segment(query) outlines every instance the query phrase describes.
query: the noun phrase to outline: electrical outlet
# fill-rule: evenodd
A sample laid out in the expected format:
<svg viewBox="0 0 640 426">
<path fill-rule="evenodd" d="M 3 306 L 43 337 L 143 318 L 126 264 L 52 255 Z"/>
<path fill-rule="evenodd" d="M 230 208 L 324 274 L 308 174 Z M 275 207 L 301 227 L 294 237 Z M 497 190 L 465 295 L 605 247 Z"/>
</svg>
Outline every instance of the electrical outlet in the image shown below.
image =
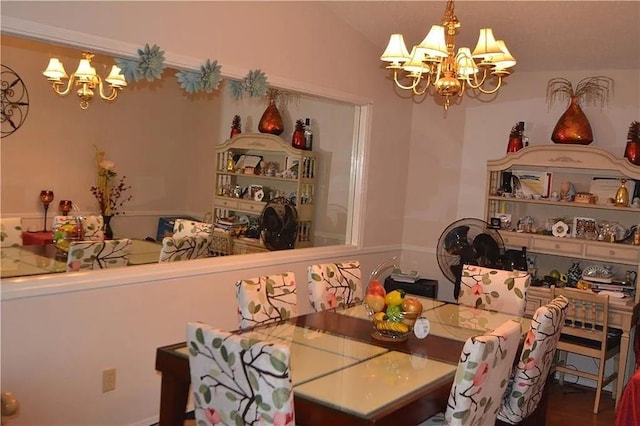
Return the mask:
<svg viewBox="0 0 640 426">
<path fill-rule="evenodd" d="M 103 371 L 102 376 L 102 391 L 103 393 L 115 390 L 116 386 L 116 369 L 112 368 Z"/>
</svg>

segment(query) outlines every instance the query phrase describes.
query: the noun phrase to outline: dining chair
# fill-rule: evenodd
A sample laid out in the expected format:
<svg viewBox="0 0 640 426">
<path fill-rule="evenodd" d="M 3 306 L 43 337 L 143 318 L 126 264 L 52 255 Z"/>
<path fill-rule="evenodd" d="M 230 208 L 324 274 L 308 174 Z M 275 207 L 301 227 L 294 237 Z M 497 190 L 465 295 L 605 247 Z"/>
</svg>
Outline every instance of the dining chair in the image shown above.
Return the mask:
<svg viewBox="0 0 640 426">
<path fill-rule="evenodd" d="M 211 235 L 212 229 L 212 224 L 180 218 L 175 220 L 174 224 L 173 233 L 173 237 L 177 238 L 199 236 L 206 236 Z"/>
<path fill-rule="evenodd" d="M 308 283 L 309 297 L 312 308 L 317 312 L 327 309 L 338 307 L 346 306 L 363 300 L 363 294 L 362 275 L 359 261 L 350 261 L 334 263 L 315 264 L 308 266 Z"/>
<path fill-rule="evenodd" d="M 73 271 L 103 269 L 123 267 L 128 265 L 128 257 L 130 253 L 130 246 L 132 243 L 130 239 L 126 238 L 101 241 L 75 241 L 70 243 L 67 259 L 67 271 Z"/>
<path fill-rule="evenodd" d="M 288 319 L 297 316 L 298 312 L 295 276 L 293 272 L 285 272 L 285 273 L 259 277 L 245 280 L 236 281 L 236 299 L 238 307 L 239 327 L 243 329 Z"/>
<path fill-rule="evenodd" d="M 554 362 L 557 344 L 565 321 L 568 305 L 568 301 L 566 297 L 559 295 L 547 304 L 540 307 L 534 313 L 530 328 L 526 336 L 515 367 L 506 389 L 498 415 L 498 420 L 504 424 L 516 425 L 529 418 L 539 405 Z M 536 419 L 535 424 L 545 424 L 546 413 L 542 412 Z"/>
<path fill-rule="evenodd" d="M 436 415 L 422 422 L 420 426 L 442 425 L 443 423 L 451 426 L 472 425 L 493 425 L 496 420 L 502 398 L 507 385 L 512 366 L 519 346 L 521 334 L 521 326 L 519 322 L 510 319 L 491 332 L 467 339 L 463 347 L 453 383 L 450 392 L 445 412 Z"/>
<path fill-rule="evenodd" d="M 189 322 L 187 326 L 187 344 L 189 352 L 189 366 L 195 411 L 196 424 L 255 425 L 293 425 L 295 421 L 292 380 L 290 366 L 291 361 L 290 347 L 283 342 L 278 343 L 262 341 L 223 331 L 202 323 Z"/>
<path fill-rule="evenodd" d="M 560 353 L 560 362 L 556 368 L 560 384 L 564 385 L 564 373 L 596 381 L 596 392 L 593 410 L 594 415 L 598 413 L 600 400 L 603 387 L 613 381 L 612 395 L 616 395 L 616 386 L 621 385 L 616 382 L 618 362 L 613 362 L 613 371 L 605 377 L 605 368 L 607 360 L 620 355 L 621 330 L 608 328 L 609 313 L 609 296 L 594 293 L 588 290 L 552 287 L 552 297 L 565 296 L 569 301 L 567 316 L 557 348 Z M 578 369 L 577 367 L 571 368 L 566 364 L 568 352 L 597 359 L 597 373 Z"/>
<path fill-rule="evenodd" d="M 162 243 L 162 247 L 160 252 L 159 263 L 179 261 L 209 257 L 209 250 L 211 239 L 210 237 L 201 236 L 187 236 L 178 238 L 174 237 L 164 237 Z"/>
<path fill-rule="evenodd" d="M 21 218 L 0 218 L 0 247 L 18 247 L 23 245 L 22 236 L 22 231 Z"/>
<path fill-rule="evenodd" d="M 526 294 L 532 278 L 528 272 L 516 270 L 508 271 L 473 265 L 464 264 L 462 268 L 460 293 L 458 299 L 458 303 L 468 306 L 483 309 L 488 309 L 520 316 L 524 315 L 526 304 Z"/>
<path fill-rule="evenodd" d="M 81 220 L 82 224 L 82 237 L 84 241 L 102 241 L 105 239 L 104 226 L 104 219 L 102 215 L 87 215 Z"/>
</svg>

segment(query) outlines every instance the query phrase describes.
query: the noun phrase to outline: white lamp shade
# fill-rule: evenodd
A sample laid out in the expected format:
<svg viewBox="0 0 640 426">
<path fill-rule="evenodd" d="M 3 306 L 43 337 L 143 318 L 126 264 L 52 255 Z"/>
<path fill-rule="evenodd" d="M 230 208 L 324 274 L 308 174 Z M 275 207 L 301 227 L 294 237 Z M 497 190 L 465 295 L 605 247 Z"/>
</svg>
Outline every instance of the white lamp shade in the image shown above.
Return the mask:
<svg viewBox="0 0 640 426">
<path fill-rule="evenodd" d="M 410 56 L 407 50 L 402 34 L 392 34 L 390 37 L 389 42 L 384 52 L 380 58 L 382 61 L 393 62 L 404 62 L 410 59 Z"/>
<path fill-rule="evenodd" d="M 95 68 L 92 67 L 90 61 L 87 59 L 81 59 L 79 63 L 78 67 L 74 74 L 80 80 L 90 80 L 97 75 L 96 74 Z"/>
<path fill-rule="evenodd" d="M 514 57 L 510 53 L 507 48 L 503 40 L 497 40 L 497 44 L 501 50 L 503 52 L 491 58 L 491 62 L 495 67 L 499 69 L 504 69 L 512 67 L 516 65 L 516 61 Z"/>
<path fill-rule="evenodd" d="M 117 65 L 113 65 L 110 73 L 105 80 L 108 83 L 113 86 L 118 88 L 125 87 L 127 84 L 125 77 L 121 74 L 121 70 Z"/>
<path fill-rule="evenodd" d="M 457 73 L 459 78 L 465 78 L 478 72 L 478 68 L 474 60 L 472 59 L 470 49 L 465 47 L 459 49 L 456 58 L 456 62 L 458 66 L 458 70 Z"/>
<path fill-rule="evenodd" d="M 43 73 L 49 80 L 54 80 L 58 81 L 63 78 L 68 78 L 67 74 L 62 63 L 56 58 L 51 58 L 48 65 L 46 69 Z"/>
<path fill-rule="evenodd" d="M 417 47 L 419 50 L 423 51 L 426 55 L 438 58 L 439 57 L 447 57 L 448 55 L 447 47 L 445 39 L 445 27 L 438 25 L 433 25 L 427 35 Z"/>
<path fill-rule="evenodd" d="M 411 57 L 408 61 L 404 63 L 402 67 L 406 72 L 416 74 L 420 74 L 428 71 L 428 67 L 423 63 L 424 57 L 424 53 L 419 52 L 416 46 L 414 46 L 411 53 Z"/>
<path fill-rule="evenodd" d="M 491 28 L 481 28 L 477 44 L 472 54 L 472 58 L 481 58 L 486 60 L 490 59 L 494 56 L 503 53 L 499 46 L 498 46 L 494 37 L 493 32 Z"/>
</svg>

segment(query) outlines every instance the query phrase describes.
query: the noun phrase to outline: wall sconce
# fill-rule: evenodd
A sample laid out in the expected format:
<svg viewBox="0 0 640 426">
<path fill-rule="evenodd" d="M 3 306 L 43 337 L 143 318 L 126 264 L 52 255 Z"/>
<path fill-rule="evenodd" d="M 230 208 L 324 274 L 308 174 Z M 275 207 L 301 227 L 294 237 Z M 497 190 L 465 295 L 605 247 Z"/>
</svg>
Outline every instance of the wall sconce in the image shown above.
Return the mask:
<svg viewBox="0 0 640 426">
<path fill-rule="evenodd" d="M 63 65 L 58 58 L 51 58 L 46 70 L 43 73 L 51 83 L 54 91 L 61 96 L 65 96 L 70 93 L 71 89 L 74 85 L 78 87 L 77 94 L 80 99 L 80 108 L 87 109 L 90 101 L 94 95 L 94 89 L 98 88 L 98 92 L 101 98 L 108 101 L 115 100 L 120 90 L 127 85 L 126 79 L 121 73 L 121 69 L 114 64 L 110 73 L 104 80 L 109 86 L 111 90 L 109 94 L 104 94 L 104 86 L 102 78 L 97 75 L 95 68 L 91 66 L 91 60 L 95 55 L 89 52 L 84 52 L 77 69 L 70 77 L 67 75 Z M 69 79 L 65 88 L 61 88 L 64 84 L 62 79 Z"/>
</svg>

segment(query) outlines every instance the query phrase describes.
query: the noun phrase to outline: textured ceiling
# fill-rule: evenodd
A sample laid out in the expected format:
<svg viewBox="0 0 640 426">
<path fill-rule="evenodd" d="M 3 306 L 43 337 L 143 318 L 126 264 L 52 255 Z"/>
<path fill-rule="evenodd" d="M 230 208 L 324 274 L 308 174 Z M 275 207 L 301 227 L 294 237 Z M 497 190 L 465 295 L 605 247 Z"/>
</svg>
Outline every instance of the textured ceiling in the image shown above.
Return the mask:
<svg viewBox="0 0 640 426">
<path fill-rule="evenodd" d="M 525 71 L 623 69 L 640 69 L 640 0 L 614 1 L 455 1 L 455 12 L 462 25 L 456 37 L 456 47 L 466 46 L 474 49 L 479 31 L 482 27 L 492 27 L 496 38 L 505 40 L 510 51 L 518 62 L 517 69 Z M 420 42 L 433 24 L 439 24 L 446 4 L 444 0 L 432 1 L 342 1 L 328 2 L 326 6 L 383 51 L 391 33 L 402 33 L 408 48 Z"/>
</svg>

